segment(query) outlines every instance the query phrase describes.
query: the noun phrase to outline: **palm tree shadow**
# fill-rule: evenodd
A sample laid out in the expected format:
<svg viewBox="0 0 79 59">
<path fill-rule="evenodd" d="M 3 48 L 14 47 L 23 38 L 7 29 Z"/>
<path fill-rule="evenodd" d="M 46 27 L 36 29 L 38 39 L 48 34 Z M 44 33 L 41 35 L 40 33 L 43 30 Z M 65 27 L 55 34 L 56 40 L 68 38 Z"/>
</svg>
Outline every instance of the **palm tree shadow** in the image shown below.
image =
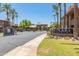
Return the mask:
<svg viewBox="0 0 79 59">
<path fill-rule="evenodd" d="M 74 52 L 79 54 L 79 48 L 73 48 L 78 51 Z"/>
<path fill-rule="evenodd" d="M 79 50 L 79 48 L 74 48 L 75 50 Z"/>
<path fill-rule="evenodd" d="M 76 51 L 76 53 L 79 53 L 79 51 Z"/>
<path fill-rule="evenodd" d="M 69 45 L 79 45 L 78 43 L 62 43 L 60 44 Z M 72 48 L 77 51 L 74 53 L 79 53 L 79 48 Z"/>
<path fill-rule="evenodd" d="M 60 44 L 69 45 L 79 45 L 79 44 L 75 43 L 62 43 Z"/>
</svg>

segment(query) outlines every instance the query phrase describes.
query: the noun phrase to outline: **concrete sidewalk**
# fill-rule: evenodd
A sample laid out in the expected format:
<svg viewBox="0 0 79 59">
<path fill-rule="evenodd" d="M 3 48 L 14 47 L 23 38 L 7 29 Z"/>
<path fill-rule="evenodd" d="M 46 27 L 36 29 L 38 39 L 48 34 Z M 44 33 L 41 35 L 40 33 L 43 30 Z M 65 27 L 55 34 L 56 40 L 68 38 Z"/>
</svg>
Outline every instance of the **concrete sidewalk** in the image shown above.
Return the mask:
<svg viewBox="0 0 79 59">
<path fill-rule="evenodd" d="M 43 34 L 36 38 L 30 41 L 23 45 L 16 48 L 9 52 L 4 55 L 5 56 L 36 56 L 37 52 L 37 47 L 38 47 L 40 43 L 44 38 L 47 34 L 45 34 L 47 33 Z"/>
</svg>

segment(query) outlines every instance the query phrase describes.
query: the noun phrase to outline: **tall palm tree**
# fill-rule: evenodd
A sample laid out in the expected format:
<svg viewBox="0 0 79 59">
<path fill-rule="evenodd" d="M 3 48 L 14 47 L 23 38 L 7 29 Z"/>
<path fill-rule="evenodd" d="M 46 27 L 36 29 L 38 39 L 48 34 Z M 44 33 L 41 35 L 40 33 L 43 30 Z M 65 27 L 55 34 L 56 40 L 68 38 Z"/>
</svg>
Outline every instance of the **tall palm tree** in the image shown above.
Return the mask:
<svg viewBox="0 0 79 59">
<path fill-rule="evenodd" d="M 66 23 L 66 3 L 64 3 L 64 27 L 65 29 L 67 24 Z"/>
<path fill-rule="evenodd" d="M 6 13 L 7 20 L 10 21 L 9 16 L 10 18 L 10 15 L 11 5 L 6 3 L 4 5 L 3 3 L 2 10 L 2 11 Z"/>
<path fill-rule="evenodd" d="M 54 20 L 56 20 L 56 14 L 53 14 Z"/>
<path fill-rule="evenodd" d="M 59 8 L 60 20 L 60 28 L 61 26 L 61 3 L 57 3 L 59 4 Z"/>
<path fill-rule="evenodd" d="M 78 29 L 77 31 L 77 26 L 78 14 L 78 4 L 76 3 L 74 3 L 74 30 L 73 28 L 74 38 L 77 39 L 78 39 L 78 31 L 77 33 Z"/>
<path fill-rule="evenodd" d="M 18 17 L 18 14 L 15 9 L 11 9 L 10 14 L 12 20 L 12 24 L 14 24 L 14 21 L 15 17 Z"/>
<path fill-rule="evenodd" d="M 59 12 L 59 8 L 58 4 L 55 4 L 51 7 L 53 8 L 53 12 L 56 14 L 57 18 L 57 25 L 59 22 L 59 14 L 58 10 Z"/>
</svg>

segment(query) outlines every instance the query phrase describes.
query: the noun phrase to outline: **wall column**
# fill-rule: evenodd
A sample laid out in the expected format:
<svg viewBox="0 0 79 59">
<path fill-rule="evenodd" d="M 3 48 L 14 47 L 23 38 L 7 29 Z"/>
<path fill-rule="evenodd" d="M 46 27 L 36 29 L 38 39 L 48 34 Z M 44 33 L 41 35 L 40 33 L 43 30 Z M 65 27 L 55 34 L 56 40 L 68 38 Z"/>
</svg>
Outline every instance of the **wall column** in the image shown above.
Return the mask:
<svg viewBox="0 0 79 59">
<path fill-rule="evenodd" d="M 67 30 L 67 16 L 66 14 L 65 21 L 65 27 Z"/>
<path fill-rule="evenodd" d="M 67 14 L 67 28 L 69 28 L 69 16 Z"/>
<path fill-rule="evenodd" d="M 74 37 L 75 39 L 79 39 L 77 38 L 78 36 L 78 28 L 77 24 L 78 16 L 78 4 L 76 3 L 74 3 L 74 27 L 73 31 Z"/>
<path fill-rule="evenodd" d="M 71 28 L 71 16 L 69 14 L 69 28 Z"/>
</svg>

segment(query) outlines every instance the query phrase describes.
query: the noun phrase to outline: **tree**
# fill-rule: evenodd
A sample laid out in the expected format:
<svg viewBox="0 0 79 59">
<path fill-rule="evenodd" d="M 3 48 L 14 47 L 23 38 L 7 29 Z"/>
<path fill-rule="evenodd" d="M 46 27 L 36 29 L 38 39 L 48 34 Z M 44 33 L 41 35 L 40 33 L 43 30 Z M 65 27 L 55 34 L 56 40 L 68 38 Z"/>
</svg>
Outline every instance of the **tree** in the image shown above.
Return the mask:
<svg viewBox="0 0 79 59">
<path fill-rule="evenodd" d="M 56 14 L 53 14 L 54 20 L 56 20 Z"/>
<path fill-rule="evenodd" d="M 1 10 L 6 13 L 7 20 L 10 21 L 9 17 L 10 17 L 11 5 L 6 3 L 4 5 L 3 3 Z"/>
<path fill-rule="evenodd" d="M 18 17 L 18 14 L 15 9 L 11 9 L 10 14 L 12 20 L 12 24 L 14 24 L 14 21 L 15 17 Z"/>
<path fill-rule="evenodd" d="M 32 25 L 31 24 L 31 21 L 29 19 L 28 21 L 28 26 Z"/>
<path fill-rule="evenodd" d="M 61 3 L 57 3 L 59 4 L 59 8 L 60 20 L 60 28 L 61 26 Z"/>
<path fill-rule="evenodd" d="M 29 20 L 25 20 L 27 19 L 23 20 L 22 20 L 19 25 L 22 29 L 25 29 L 31 25 L 31 21 Z"/>
<path fill-rule="evenodd" d="M 54 29 L 59 28 L 60 28 L 60 24 L 56 22 L 52 22 L 50 25 L 50 27 Z"/>
<path fill-rule="evenodd" d="M 67 25 L 66 13 L 66 3 L 64 3 L 64 28 L 67 28 L 66 24 Z"/>
<path fill-rule="evenodd" d="M 58 10 L 59 12 L 59 8 L 58 4 L 55 4 L 51 7 L 53 8 L 53 12 L 56 14 L 57 18 L 57 26 L 59 22 L 59 15 L 58 17 L 59 13 Z"/>
</svg>

